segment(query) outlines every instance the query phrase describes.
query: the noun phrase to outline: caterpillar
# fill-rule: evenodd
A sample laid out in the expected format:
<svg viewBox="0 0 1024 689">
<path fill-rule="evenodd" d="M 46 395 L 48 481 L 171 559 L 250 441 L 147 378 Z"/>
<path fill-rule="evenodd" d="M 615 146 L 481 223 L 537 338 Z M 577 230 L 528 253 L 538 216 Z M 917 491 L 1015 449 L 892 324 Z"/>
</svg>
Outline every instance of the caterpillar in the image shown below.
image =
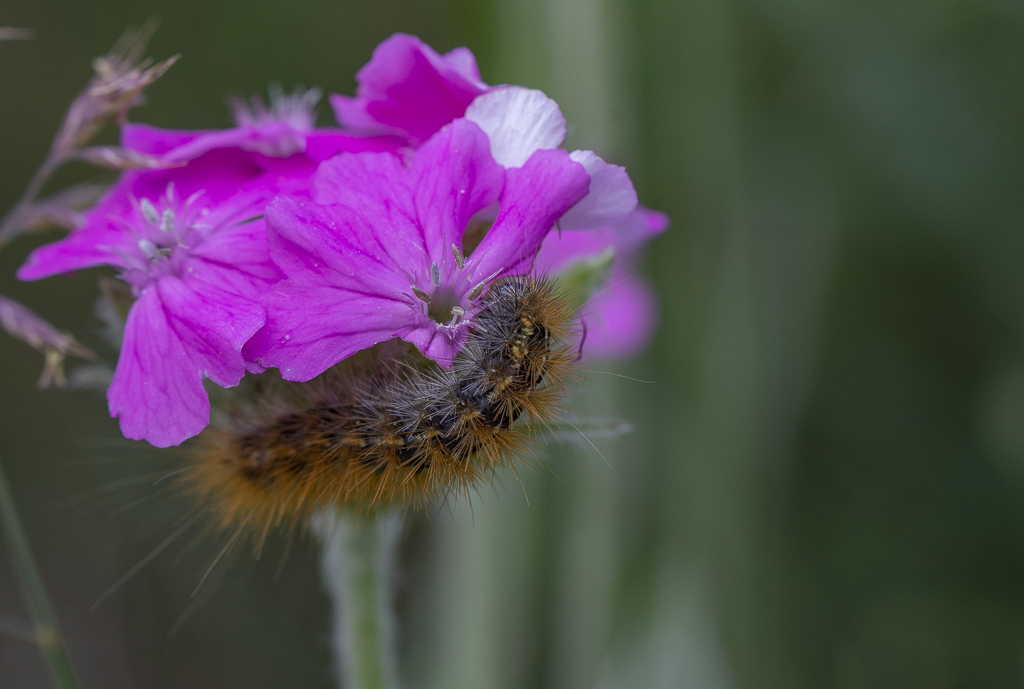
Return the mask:
<svg viewBox="0 0 1024 689">
<path fill-rule="evenodd" d="M 578 354 L 575 312 L 551 280 L 529 275 L 501 279 L 488 287 L 465 345 L 448 371 L 396 340 L 342 362 L 309 384 L 266 381 L 266 374 L 257 377 L 243 404 L 224 413 L 200 438 L 189 480 L 193 490 L 212 506 L 223 527 L 254 527 L 262 539 L 273 526 L 299 523 L 319 507 L 335 503 L 366 509 L 390 505 L 422 506 L 435 495 L 465 494 L 473 485 L 527 454 L 539 425 L 548 423 L 563 411 Z"/>
</svg>

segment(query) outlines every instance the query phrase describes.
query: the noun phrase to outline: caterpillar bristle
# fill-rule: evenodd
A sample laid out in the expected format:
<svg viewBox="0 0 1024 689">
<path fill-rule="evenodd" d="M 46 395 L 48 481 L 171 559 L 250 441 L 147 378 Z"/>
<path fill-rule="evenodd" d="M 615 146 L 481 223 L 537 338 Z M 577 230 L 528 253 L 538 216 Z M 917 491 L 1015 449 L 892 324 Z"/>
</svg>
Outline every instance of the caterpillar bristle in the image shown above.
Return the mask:
<svg viewBox="0 0 1024 689">
<path fill-rule="evenodd" d="M 471 488 L 513 463 L 521 463 L 534 441 L 539 426 L 547 425 L 564 412 L 577 355 L 576 316 L 552 281 L 532 275 L 499 279 L 487 289 L 467 342 L 448 371 L 396 340 L 351 357 L 310 383 L 288 383 L 264 374 L 248 384 L 243 403 L 230 407 L 203 435 L 195 452 L 195 471 L 189 474 L 190 488 L 212 507 L 219 529 L 250 528 L 259 545 L 271 529 L 303 523 L 319 507 L 335 503 L 366 511 L 388 506 L 420 507 L 436 496 L 467 496 Z"/>
</svg>

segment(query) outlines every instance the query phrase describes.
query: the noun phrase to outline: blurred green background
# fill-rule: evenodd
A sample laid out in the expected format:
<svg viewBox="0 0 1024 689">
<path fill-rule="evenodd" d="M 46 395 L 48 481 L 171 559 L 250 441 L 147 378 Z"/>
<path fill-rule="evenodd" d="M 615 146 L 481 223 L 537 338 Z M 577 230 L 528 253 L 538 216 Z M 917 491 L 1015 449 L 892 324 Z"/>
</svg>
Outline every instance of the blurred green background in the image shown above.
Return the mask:
<svg viewBox="0 0 1024 689">
<path fill-rule="evenodd" d="M 573 128 L 569 148 L 593 148 L 629 168 L 643 203 L 670 213 L 674 226 L 653 244 L 645 267 L 660 290 L 661 326 L 649 353 L 635 362 L 595 366 L 653 384 L 592 373 L 577 399 L 584 415 L 629 419 L 636 432 L 597 446 L 551 447 L 524 477 L 526 493 L 511 477 L 481 490 L 471 508 L 455 503 L 408 520 L 398 584 L 403 682 L 408 688 L 926 688 L 1024 687 L 1024 4 L 1011 0 L 900 0 L 820 3 L 801 0 L 416 0 L 268 2 L 4 0 L 0 25 L 34 28 L 36 40 L 0 43 L 0 210 L 12 206 L 41 159 L 68 104 L 90 77 L 90 60 L 106 51 L 126 27 L 154 16 L 162 21 L 148 54 L 184 54 L 132 119 L 178 129 L 228 126 L 224 96 L 264 92 L 270 81 L 352 94 L 355 74 L 378 42 L 395 31 L 415 32 L 441 52 L 465 44 L 477 54 L 485 81 L 541 87 L 560 102 Z M 1 334 L 0 449 L 84 687 L 332 687 L 328 610 L 312 542 L 275 540 L 257 562 L 245 551 L 222 563 L 194 597 L 191 593 L 221 546 L 215 539 L 182 535 L 97 609 L 89 608 L 109 586 L 171 536 L 188 507 L 168 482 L 151 485 L 183 459 L 121 439 L 98 394 L 36 390 L 41 356 Z M 94 316 L 95 272 L 19 285 L 12 274 L 31 248 L 52 236 L 23 239 L 0 254 L 0 293 L 19 299 L 112 360 Z M 49 687 L 38 651 L 22 640 L 0 636 L 0 687 Z M 0 550 L 0 613 L 26 615 L 4 550 Z M 58 181 L 94 178 L 92 170 L 70 168 Z"/>
</svg>

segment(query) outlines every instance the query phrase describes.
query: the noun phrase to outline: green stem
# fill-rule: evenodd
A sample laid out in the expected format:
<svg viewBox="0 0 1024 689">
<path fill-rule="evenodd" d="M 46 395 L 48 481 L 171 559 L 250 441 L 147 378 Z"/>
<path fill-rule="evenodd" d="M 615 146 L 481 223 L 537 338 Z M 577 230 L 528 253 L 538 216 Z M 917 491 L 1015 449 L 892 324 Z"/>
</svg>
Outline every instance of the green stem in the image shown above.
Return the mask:
<svg viewBox="0 0 1024 689">
<path fill-rule="evenodd" d="M 323 511 L 316 521 L 316 529 L 322 541 L 322 567 L 325 584 L 334 604 L 333 640 L 338 673 L 344 689 L 394 689 L 398 686 L 394 639 L 394 615 L 392 595 L 392 574 L 400 527 L 401 516 L 392 512 L 381 512 L 367 517 L 336 509 Z"/>
<path fill-rule="evenodd" d="M 35 640 L 41 650 L 54 683 L 59 689 L 76 689 L 78 685 L 71 667 L 59 629 L 54 611 L 48 597 L 15 506 L 6 476 L 0 463 L 0 521 L 9 549 L 13 563 L 33 619 Z"/>
</svg>

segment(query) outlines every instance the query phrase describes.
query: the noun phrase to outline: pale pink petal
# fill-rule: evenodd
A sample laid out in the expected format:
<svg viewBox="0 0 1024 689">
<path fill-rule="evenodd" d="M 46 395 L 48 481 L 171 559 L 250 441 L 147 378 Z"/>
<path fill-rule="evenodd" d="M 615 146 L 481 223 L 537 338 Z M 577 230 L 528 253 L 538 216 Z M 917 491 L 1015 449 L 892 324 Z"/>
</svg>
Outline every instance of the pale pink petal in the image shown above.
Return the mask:
<svg viewBox="0 0 1024 689">
<path fill-rule="evenodd" d="M 336 122 L 357 135 L 365 136 L 388 135 L 400 135 L 397 127 L 388 126 L 379 122 L 366 111 L 366 98 L 353 97 L 336 94 L 331 94 L 328 99 L 335 115 Z"/>
<path fill-rule="evenodd" d="M 566 137 L 566 122 L 556 102 L 538 90 L 515 86 L 508 86 L 494 89 L 476 98 L 467 109 L 465 117 L 480 126 L 490 138 L 491 152 L 496 162 L 507 167 L 521 167 L 536 150 L 558 148 Z"/>
<path fill-rule="evenodd" d="M 586 197 L 567 212 L 559 221 L 559 227 L 564 230 L 592 228 L 618 224 L 626 219 L 637 207 L 637 195 L 630 179 L 624 167 L 608 164 L 591 151 L 581 150 L 570 153 L 571 158 L 584 166 L 591 178 L 590 190 Z"/>
<path fill-rule="evenodd" d="M 595 257 L 610 248 L 618 254 L 622 252 L 615 229 L 606 227 L 586 230 L 574 230 L 554 231 L 547 235 L 537 256 L 535 265 L 538 270 L 547 273 L 555 273 L 566 265 L 583 258 Z"/>
<path fill-rule="evenodd" d="M 209 401 L 202 383 L 202 375 L 186 346 L 170 326 L 155 288 L 144 291 L 133 305 L 127 318 L 121 353 L 107 397 L 111 416 L 119 417 L 122 432 L 127 438 L 148 441 L 159 448 L 175 445 L 200 432 L 209 422 Z"/>
</svg>

